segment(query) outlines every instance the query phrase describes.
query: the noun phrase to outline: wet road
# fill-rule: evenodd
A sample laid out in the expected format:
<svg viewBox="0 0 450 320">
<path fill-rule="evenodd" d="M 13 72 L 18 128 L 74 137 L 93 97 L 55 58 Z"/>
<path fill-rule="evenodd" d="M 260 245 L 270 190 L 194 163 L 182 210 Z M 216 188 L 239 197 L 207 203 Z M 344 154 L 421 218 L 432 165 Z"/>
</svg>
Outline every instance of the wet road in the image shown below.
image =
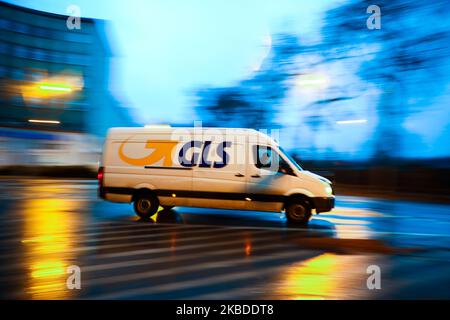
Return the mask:
<svg viewBox="0 0 450 320">
<path fill-rule="evenodd" d="M 315 216 L 308 227 L 298 228 L 287 225 L 285 219 L 278 214 L 268 213 L 186 208 L 178 208 L 155 216 L 149 221 L 138 221 L 130 205 L 109 203 L 97 199 L 95 181 L 51 180 L 22 180 L 0 179 L 0 298 L 7 299 L 204 299 L 335 299 L 450 298 L 450 205 L 432 204 L 342 196 L 337 196 L 337 208 L 331 212 Z M 66 285 L 67 267 L 75 264 L 81 268 L 81 289 L 69 290 Z M 380 266 L 381 273 L 381 290 L 367 289 L 367 268 L 372 265 Z"/>
</svg>

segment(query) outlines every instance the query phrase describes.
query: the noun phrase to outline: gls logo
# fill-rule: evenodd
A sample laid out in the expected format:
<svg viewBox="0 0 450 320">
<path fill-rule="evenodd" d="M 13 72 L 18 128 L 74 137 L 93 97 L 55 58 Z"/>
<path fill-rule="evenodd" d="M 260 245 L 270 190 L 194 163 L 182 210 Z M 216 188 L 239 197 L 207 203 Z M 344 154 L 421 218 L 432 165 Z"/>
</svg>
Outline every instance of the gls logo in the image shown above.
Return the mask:
<svg viewBox="0 0 450 320">
<path fill-rule="evenodd" d="M 208 157 L 212 141 L 204 141 L 204 146 L 202 141 L 192 141 L 185 144 L 181 149 L 179 153 L 179 162 L 182 166 L 187 167 L 193 167 L 197 165 L 200 167 L 211 167 L 211 165 L 215 168 L 223 168 L 228 164 L 229 160 L 229 156 L 225 150 L 226 147 L 231 147 L 231 142 L 227 141 L 220 143 L 217 147 L 216 152 L 218 156 L 222 159 L 221 161 L 212 163 L 213 162 L 208 161 Z M 191 148 L 201 148 L 203 145 L 203 149 L 201 153 L 201 160 L 200 157 L 200 153 L 196 152 L 192 153 L 192 159 L 186 159 L 186 155 Z"/>
<path fill-rule="evenodd" d="M 155 149 L 152 153 L 145 157 L 141 158 L 135 158 L 129 157 L 124 154 L 124 147 L 129 140 L 125 140 L 121 145 L 119 149 L 119 156 L 121 160 L 131 165 L 138 166 L 143 166 L 153 164 L 162 160 L 163 160 L 163 166 L 172 166 L 172 152 L 174 148 L 178 143 L 178 141 L 163 140 L 151 141 L 153 140 L 148 140 L 144 148 L 151 149 Z"/>
<path fill-rule="evenodd" d="M 213 163 L 207 159 L 210 152 L 212 141 L 207 141 L 203 142 L 194 140 L 187 143 L 180 149 L 178 156 L 179 164 L 185 167 L 195 167 L 193 166 L 205 167 L 224 168 L 229 162 L 229 156 L 225 149 L 231 146 L 231 142 L 227 141 L 218 144 L 216 151 L 216 153 L 221 159 L 221 161 L 216 161 Z M 151 165 L 162 160 L 164 168 L 172 166 L 172 157 L 173 151 L 178 142 L 179 141 L 165 140 L 148 140 L 145 147 L 148 149 L 153 149 L 153 152 L 147 156 L 140 158 L 132 158 L 124 154 L 124 147 L 128 140 L 122 143 L 119 149 L 119 156 L 122 161 L 135 166 L 142 166 Z M 197 148 L 201 149 L 203 146 L 201 153 L 193 151 L 190 159 L 186 158 L 191 148 Z"/>
</svg>

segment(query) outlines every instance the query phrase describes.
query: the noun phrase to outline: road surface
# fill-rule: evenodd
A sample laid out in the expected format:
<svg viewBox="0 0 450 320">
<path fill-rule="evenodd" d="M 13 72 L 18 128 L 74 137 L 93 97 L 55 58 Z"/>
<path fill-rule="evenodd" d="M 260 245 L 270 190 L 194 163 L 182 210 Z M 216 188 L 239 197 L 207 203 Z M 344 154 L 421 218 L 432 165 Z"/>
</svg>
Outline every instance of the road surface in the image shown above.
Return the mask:
<svg viewBox="0 0 450 320">
<path fill-rule="evenodd" d="M 184 208 L 159 213 L 150 220 L 142 221 L 135 216 L 131 205 L 108 203 L 97 198 L 95 181 L 12 179 L 2 178 L 0 184 L 0 298 L 7 299 L 381 299 L 450 298 L 450 205 L 375 199 L 337 195 L 337 207 L 331 212 L 315 216 L 308 227 L 295 227 L 288 225 L 283 215 L 271 213 Z M 81 273 L 81 289 L 67 289 L 68 266 L 79 266 Z M 368 268 L 380 270 L 380 289 L 368 289 Z M 378 280 L 370 279 L 369 284 L 374 284 Z"/>
</svg>

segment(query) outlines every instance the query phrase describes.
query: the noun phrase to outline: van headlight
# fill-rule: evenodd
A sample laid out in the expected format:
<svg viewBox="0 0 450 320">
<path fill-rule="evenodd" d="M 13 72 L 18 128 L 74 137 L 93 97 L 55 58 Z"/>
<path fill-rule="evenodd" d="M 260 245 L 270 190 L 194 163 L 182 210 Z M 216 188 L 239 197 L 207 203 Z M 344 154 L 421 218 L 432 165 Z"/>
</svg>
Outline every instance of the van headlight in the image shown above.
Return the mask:
<svg viewBox="0 0 450 320">
<path fill-rule="evenodd" d="M 321 180 L 322 185 L 324 186 L 325 192 L 325 193 L 329 195 L 333 195 L 333 190 L 330 183 L 326 182 Z"/>
</svg>

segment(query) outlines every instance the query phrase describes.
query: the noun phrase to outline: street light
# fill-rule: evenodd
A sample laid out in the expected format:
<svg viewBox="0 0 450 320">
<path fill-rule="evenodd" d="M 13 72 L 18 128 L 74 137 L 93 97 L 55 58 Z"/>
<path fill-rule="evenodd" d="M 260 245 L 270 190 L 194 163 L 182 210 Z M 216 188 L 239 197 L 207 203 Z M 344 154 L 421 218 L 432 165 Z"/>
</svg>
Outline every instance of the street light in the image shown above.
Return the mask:
<svg viewBox="0 0 450 320">
<path fill-rule="evenodd" d="M 367 121 L 367 119 L 355 119 L 351 120 L 344 120 L 336 121 L 336 123 L 340 125 L 355 124 L 359 124 L 366 123 Z"/>
<path fill-rule="evenodd" d="M 41 90 L 51 92 L 72 92 L 72 87 L 68 85 L 64 84 L 52 84 L 46 83 L 39 86 L 40 91 Z"/>
<path fill-rule="evenodd" d="M 60 124 L 60 121 L 54 120 L 43 120 L 33 119 L 29 119 L 28 122 L 33 123 L 50 124 Z"/>
<path fill-rule="evenodd" d="M 324 89 L 328 86 L 330 81 L 328 76 L 324 74 L 318 73 L 313 73 L 311 74 L 305 74 L 299 75 L 296 81 L 296 85 L 301 88 L 314 89 Z"/>
</svg>

